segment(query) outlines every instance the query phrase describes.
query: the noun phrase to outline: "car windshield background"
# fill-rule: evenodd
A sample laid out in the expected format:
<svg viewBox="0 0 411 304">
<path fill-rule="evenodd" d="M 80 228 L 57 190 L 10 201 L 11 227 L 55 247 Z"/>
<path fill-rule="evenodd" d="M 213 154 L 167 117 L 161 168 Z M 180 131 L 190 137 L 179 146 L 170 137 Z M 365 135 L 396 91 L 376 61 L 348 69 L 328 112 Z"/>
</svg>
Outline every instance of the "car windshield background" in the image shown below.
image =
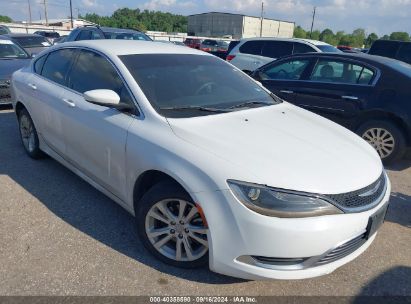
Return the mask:
<svg viewBox="0 0 411 304">
<path fill-rule="evenodd" d="M 211 107 L 221 109 L 226 109 L 247 102 L 258 102 L 274 104 L 274 100 L 266 91 L 240 71 L 216 57 L 201 55 L 177 54 L 136 54 L 119 56 L 128 69 L 154 108 L 166 116 L 173 115 L 172 111 L 164 111 L 160 108 L 181 107 Z M 188 115 L 192 116 L 205 115 L 198 111 Z"/>
<path fill-rule="evenodd" d="M 333 46 L 329 45 L 317 45 L 315 46 L 323 52 L 332 53 L 342 53 L 342 51 Z"/>
<path fill-rule="evenodd" d="M 316 50 L 312 47 L 306 44 L 297 42 L 298 43 L 294 43 L 293 55 L 294 54 L 300 54 L 305 53 L 316 52 Z"/>
<path fill-rule="evenodd" d="M 40 47 L 47 47 L 51 45 L 50 43 L 45 37 L 41 36 L 29 36 L 25 37 L 14 37 L 13 39 L 17 41 L 21 46 L 25 48 Z"/>
<path fill-rule="evenodd" d="M 304 72 L 310 61 L 309 59 L 298 59 L 284 62 L 280 64 L 275 64 L 264 69 L 260 72 L 260 76 L 262 80 L 299 80 L 303 72 Z"/>
<path fill-rule="evenodd" d="M 373 71 L 365 67 L 353 63 L 348 61 L 338 61 L 330 59 L 320 59 L 317 63 L 309 80 L 321 82 L 339 83 L 352 84 L 362 84 L 369 85 L 372 79 L 373 79 L 374 73 Z"/>
<path fill-rule="evenodd" d="M 133 105 L 132 99 L 122 80 L 110 62 L 102 56 L 91 51 L 81 50 L 77 59 L 70 73 L 69 79 L 69 87 L 74 90 L 80 93 L 83 93 L 90 90 L 103 89 L 111 90 L 117 93 L 120 97 L 120 102 Z"/>
<path fill-rule="evenodd" d="M 24 59 L 29 58 L 28 54 L 18 46 L 13 43 L 12 41 L 8 40 L 0 40 L 0 59 L 16 59 L 14 58 Z"/>
<path fill-rule="evenodd" d="M 104 34 L 106 39 L 119 39 L 130 40 L 134 40 L 151 41 L 151 38 L 150 38 L 146 35 L 142 33 L 122 32 L 105 32 Z"/>
</svg>

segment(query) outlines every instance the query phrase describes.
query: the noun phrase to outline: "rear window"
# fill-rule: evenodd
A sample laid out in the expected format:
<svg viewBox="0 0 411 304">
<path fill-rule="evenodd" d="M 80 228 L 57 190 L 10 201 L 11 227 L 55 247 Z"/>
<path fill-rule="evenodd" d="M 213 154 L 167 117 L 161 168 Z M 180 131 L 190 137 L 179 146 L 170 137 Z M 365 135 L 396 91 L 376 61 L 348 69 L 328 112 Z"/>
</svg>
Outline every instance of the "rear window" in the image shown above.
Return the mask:
<svg viewBox="0 0 411 304">
<path fill-rule="evenodd" d="M 341 53 L 342 51 L 333 46 L 329 45 L 316 45 L 317 48 L 321 50 L 321 52 L 332 53 Z"/>
<path fill-rule="evenodd" d="M 0 59 L 7 59 L 22 58 L 24 59 L 29 57 L 25 51 L 11 41 L 9 40 L 0 40 Z"/>
<path fill-rule="evenodd" d="M 45 36 L 51 38 L 58 38 L 60 37 L 59 33 L 55 32 L 45 32 Z"/>
<path fill-rule="evenodd" d="M 293 48 L 293 43 L 291 42 L 279 41 L 266 41 L 263 47 L 262 52 L 262 56 L 273 58 L 279 58 L 288 55 L 292 54 Z"/>
<path fill-rule="evenodd" d="M 393 41 L 380 40 L 375 42 L 374 42 L 369 52 L 369 54 L 382 56 L 391 58 L 395 58 L 397 52 L 399 47 L 399 42 Z"/>
<path fill-rule="evenodd" d="M 45 37 L 41 36 L 30 36 L 24 37 L 14 37 L 13 40 L 14 40 L 23 47 L 25 48 L 40 47 L 47 47 L 52 45 L 50 43 Z"/>
<path fill-rule="evenodd" d="M 134 33 L 130 32 L 105 32 L 104 35 L 106 39 L 115 39 L 132 40 L 136 40 L 151 41 L 152 39 L 143 33 L 137 33 L 139 32 Z"/>
<path fill-rule="evenodd" d="M 294 54 L 299 54 L 312 52 L 316 52 L 316 50 L 310 46 L 306 44 L 302 43 L 294 43 L 293 55 Z"/>
<path fill-rule="evenodd" d="M 241 45 L 239 49 L 241 53 L 256 55 L 261 55 L 263 46 L 265 42 L 263 41 L 248 41 Z"/>
</svg>

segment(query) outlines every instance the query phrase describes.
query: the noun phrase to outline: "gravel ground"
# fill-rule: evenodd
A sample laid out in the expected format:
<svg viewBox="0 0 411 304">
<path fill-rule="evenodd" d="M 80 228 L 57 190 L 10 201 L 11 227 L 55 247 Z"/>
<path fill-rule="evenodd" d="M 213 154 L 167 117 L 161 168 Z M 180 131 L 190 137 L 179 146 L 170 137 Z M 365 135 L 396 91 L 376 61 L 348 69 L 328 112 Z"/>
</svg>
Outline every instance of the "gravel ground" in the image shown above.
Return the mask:
<svg viewBox="0 0 411 304">
<path fill-rule="evenodd" d="M 3 108 L 0 113 L 0 295 L 250 295 L 338 295 L 345 296 L 368 295 L 411 295 L 411 161 L 403 160 L 388 170 L 393 185 L 390 209 L 386 221 L 369 249 L 357 259 L 327 276 L 299 281 L 245 281 L 215 274 L 206 269 L 195 270 L 184 270 L 161 264 L 147 253 L 135 236 L 132 217 L 112 201 L 52 159 L 32 160 L 25 155 L 19 139 L 16 120 L 13 112 Z"/>
</svg>

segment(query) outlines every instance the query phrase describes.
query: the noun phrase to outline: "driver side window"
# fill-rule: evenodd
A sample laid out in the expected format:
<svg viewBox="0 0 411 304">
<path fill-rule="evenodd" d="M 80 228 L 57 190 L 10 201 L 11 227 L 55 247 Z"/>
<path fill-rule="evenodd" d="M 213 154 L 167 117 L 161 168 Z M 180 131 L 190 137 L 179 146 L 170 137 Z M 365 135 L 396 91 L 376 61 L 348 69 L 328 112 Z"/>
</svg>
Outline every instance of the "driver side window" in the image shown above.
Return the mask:
<svg viewBox="0 0 411 304">
<path fill-rule="evenodd" d="M 303 60 L 293 60 L 284 62 L 280 64 L 274 65 L 263 70 L 261 76 L 262 80 L 298 80 L 301 78 L 302 74 L 309 64 L 309 59 Z"/>
</svg>

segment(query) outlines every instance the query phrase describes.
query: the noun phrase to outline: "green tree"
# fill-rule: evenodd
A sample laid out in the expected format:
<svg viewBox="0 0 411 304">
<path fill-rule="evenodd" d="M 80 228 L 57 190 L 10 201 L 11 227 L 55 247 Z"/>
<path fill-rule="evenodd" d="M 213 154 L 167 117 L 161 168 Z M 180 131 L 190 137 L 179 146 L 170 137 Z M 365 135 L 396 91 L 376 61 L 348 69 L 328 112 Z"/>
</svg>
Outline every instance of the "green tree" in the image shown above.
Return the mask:
<svg viewBox="0 0 411 304">
<path fill-rule="evenodd" d="M 319 40 L 327 43 L 333 45 L 337 45 L 339 41 L 336 37 L 336 36 L 333 32 L 333 31 L 329 29 L 326 29 L 322 31 L 320 35 Z"/>
<path fill-rule="evenodd" d="M 300 26 L 296 26 L 294 29 L 294 38 L 307 38 L 307 32 Z"/>
<path fill-rule="evenodd" d="M 366 47 L 370 47 L 373 43 L 374 41 L 378 40 L 378 35 L 374 33 L 371 33 L 371 35 L 370 33 L 366 39 L 366 44 L 365 42 Z"/>
<path fill-rule="evenodd" d="M 360 28 L 355 30 L 354 30 L 352 34 L 352 45 L 350 46 L 359 47 L 363 47 L 365 42 L 366 37 L 365 30 Z"/>
<path fill-rule="evenodd" d="M 309 33 L 307 34 L 307 38 L 309 38 L 315 40 L 320 40 L 320 31 L 318 30 L 314 30 L 311 34 Z"/>
<path fill-rule="evenodd" d="M 13 21 L 12 18 L 9 17 L 4 15 L 0 15 L 0 22 L 9 23 L 11 23 Z"/>
<path fill-rule="evenodd" d="M 410 35 L 406 32 L 392 32 L 390 36 L 390 40 L 395 40 L 406 41 L 410 41 Z"/>
</svg>

